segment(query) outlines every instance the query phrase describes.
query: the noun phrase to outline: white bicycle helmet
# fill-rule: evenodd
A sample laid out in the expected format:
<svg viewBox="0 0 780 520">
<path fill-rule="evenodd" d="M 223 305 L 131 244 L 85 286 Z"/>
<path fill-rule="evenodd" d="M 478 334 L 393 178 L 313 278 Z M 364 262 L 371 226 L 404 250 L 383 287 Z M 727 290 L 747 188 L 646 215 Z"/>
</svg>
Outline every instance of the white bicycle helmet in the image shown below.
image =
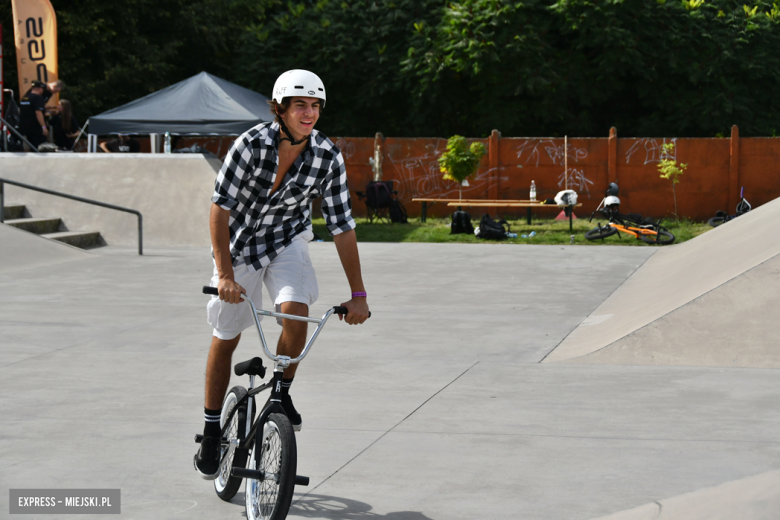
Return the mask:
<svg viewBox="0 0 780 520">
<path fill-rule="evenodd" d="M 309 71 L 298 69 L 294 69 L 281 74 L 276 81 L 273 90 L 273 99 L 278 103 L 282 103 L 283 98 L 296 96 L 311 97 L 321 98 L 322 104 L 323 109 L 326 101 L 326 93 L 324 84 L 320 78 L 315 74 Z"/>
<path fill-rule="evenodd" d="M 619 205 L 620 201 L 618 197 L 613 195 L 610 195 L 604 198 L 604 204 L 607 208 L 608 207 L 615 205 Z"/>
<path fill-rule="evenodd" d="M 558 205 L 571 205 L 573 206 L 577 204 L 577 200 L 578 198 L 576 192 L 572 190 L 564 190 L 557 193 L 554 199 Z"/>
</svg>

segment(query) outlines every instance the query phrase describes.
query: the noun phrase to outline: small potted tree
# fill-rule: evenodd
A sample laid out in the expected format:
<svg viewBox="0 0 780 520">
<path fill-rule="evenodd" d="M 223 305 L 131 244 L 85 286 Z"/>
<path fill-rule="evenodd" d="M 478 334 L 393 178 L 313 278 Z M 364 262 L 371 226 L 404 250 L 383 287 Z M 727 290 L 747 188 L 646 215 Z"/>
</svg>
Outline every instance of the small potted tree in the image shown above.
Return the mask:
<svg viewBox="0 0 780 520">
<path fill-rule="evenodd" d="M 674 206 L 674 211 L 675 219 L 679 221 L 677 206 L 675 185 L 680 182 L 680 178 L 683 174 L 685 169 L 687 168 L 687 164 L 678 164 L 673 158 L 675 143 L 667 143 L 662 145 L 664 154 L 667 157 L 672 157 L 672 159 L 662 159 L 659 163 L 658 167 L 661 178 L 670 180 L 672 182 Z"/>
<path fill-rule="evenodd" d="M 462 200 L 462 186 L 468 186 L 468 178 L 474 175 L 477 171 L 480 160 L 486 153 L 484 145 L 479 142 L 474 142 L 469 146 L 464 137 L 456 135 L 448 140 L 447 147 L 447 151 L 439 157 L 440 170 L 444 173 L 443 179 L 455 181 L 459 186 L 459 200 Z"/>
<path fill-rule="evenodd" d="M 462 186 L 468 186 L 468 178 L 476 173 L 481 159 L 486 153 L 484 145 L 479 142 L 474 142 L 469 146 L 464 137 L 455 134 L 448 140 L 446 152 L 438 160 L 441 170 L 444 174 L 442 179 L 458 182 L 459 194 L 459 201 L 462 201 Z M 461 210 L 459 205 L 457 210 L 452 216 L 451 234 L 465 233 L 472 234 L 473 230 L 469 215 Z"/>
</svg>

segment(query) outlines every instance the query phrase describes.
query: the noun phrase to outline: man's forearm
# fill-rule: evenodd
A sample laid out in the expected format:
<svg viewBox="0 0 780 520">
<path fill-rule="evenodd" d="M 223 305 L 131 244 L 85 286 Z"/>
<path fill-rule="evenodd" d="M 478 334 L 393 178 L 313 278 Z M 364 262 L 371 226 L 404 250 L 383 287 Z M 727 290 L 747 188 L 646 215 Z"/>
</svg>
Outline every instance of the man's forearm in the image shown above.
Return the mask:
<svg viewBox="0 0 780 520">
<path fill-rule="evenodd" d="M 212 204 L 210 215 L 210 231 L 215 262 L 220 279 L 225 279 L 234 280 L 232 260 L 230 253 L 229 222 L 229 211 L 223 209 L 215 204 Z"/>
<path fill-rule="evenodd" d="M 342 265 L 352 292 L 366 292 L 363 283 L 357 245 L 356 234 L 354 230 L 350 230 L 339 234 L 333 237 Z"/>
</svg>

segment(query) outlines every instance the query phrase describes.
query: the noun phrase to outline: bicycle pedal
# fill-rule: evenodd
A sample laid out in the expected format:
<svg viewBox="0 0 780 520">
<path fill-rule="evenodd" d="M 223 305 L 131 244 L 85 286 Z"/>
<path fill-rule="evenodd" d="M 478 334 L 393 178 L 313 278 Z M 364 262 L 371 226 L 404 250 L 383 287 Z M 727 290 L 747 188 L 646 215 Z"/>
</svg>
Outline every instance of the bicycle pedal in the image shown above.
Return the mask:
<svg viewBox="0 0 780 520">
<path fill-rule="evenodd" d="M 201 443 L 204 437 L 204 435 L 200 434 L 196 434 L 194 439 L 196 443 Z M 224 444 L 229 444 L 229 440 L 225 437 L 221 437 L 221 443 Z M 237 439 L 232 443 L 237 444 L 238 444 Z"/>
<path fill-rule="evenodd" d="M 295 485 L 304 486 L 308 486 L 310 482 L 310 481 L 309 477 L 304 476 L 296 475 L 295 480 Z"/>
<path fill-rule="evenodd" d="M 262 481 L 265 479 L 265 473 L 261 470 L 253 470 L 245 468 L 236 467 L 234 466 L 231 471 L 232 475 L 238 477 L 243 478 L 247 478 Z"/>
</svg>

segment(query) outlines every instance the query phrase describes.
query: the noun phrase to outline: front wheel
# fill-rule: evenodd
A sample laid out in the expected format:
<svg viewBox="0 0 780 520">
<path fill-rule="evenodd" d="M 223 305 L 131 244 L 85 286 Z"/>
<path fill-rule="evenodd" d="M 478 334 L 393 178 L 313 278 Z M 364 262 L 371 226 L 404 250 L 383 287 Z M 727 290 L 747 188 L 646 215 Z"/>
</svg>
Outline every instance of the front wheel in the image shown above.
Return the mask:
<svg viewBox="0 0 780 520">
<path fill-rule="evenodd" d="M 275 413 L 269 416 L 264 426 L 262 435 L 258 435 L 249 463 L 249 469 L 261 470 L 264 474 L 263 480 L 246 479 L 245 494 L 247 520 L 283 520 L 287 515 L 293 495 L 297 465 L 297 450 L 293 427 L 286 415 Z"/>
<path fill-rule="evenodd" d="M 604 239 L 617 233 L 618 231 L 615 227 L 608 225 L 602 227 L 599 223 L 598 227 L 588 231 L 585 234 L 585 238 L 588 240 Z"/>
<path fill-rule="evenodd" d="M 656 245 L 667 245 L 672 244 L 675 240 L 675 236 L 671 233 L 663 229 L 659 229 L 656 234 L 643 234 L 639 236 L 640 240 L 646 243 Z"/>
<path fill-rule="evenodd" d="M 223 501 L 230 501 L 235 495 L 240 487 L 242 478 L 230 475 L 232 466 L 245 467 L 248 452 L 247 448 L 239 448 L 238 443 L 244 440 L 247 408 L 245 400 L 235 412 L 230 414 L 247 394 L 246 389 L 237 385 L 229 391 L 224 400 L 220 420 L 222 436 L 225 441 L 221 444 L 221 453 L 219 473 L 214 483 L 216 493 Z"/>
</svg>

